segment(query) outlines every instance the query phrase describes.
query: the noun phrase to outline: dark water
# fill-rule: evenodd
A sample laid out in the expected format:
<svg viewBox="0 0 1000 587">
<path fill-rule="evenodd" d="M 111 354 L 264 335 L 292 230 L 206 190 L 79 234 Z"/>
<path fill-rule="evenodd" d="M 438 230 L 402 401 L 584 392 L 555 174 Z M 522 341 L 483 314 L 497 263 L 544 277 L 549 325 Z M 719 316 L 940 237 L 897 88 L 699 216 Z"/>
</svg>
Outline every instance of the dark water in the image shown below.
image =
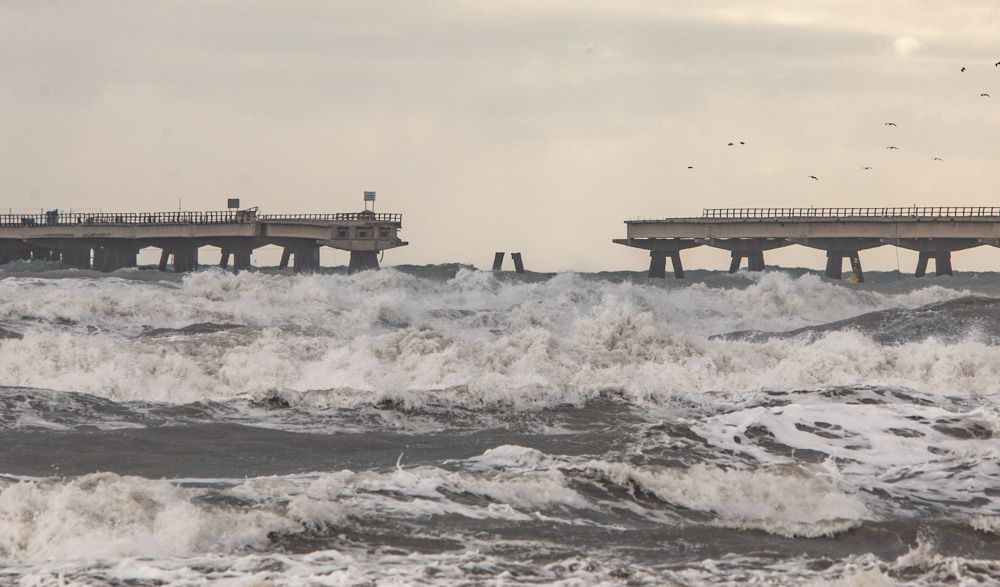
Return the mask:
<svg viewBox="0 0 1000 587">
<path fill-rule="evenodd" d="M 985 273 L 919 280 L 874 272 L 864 286 L 852 287 L 796 271 L 734 276 L 695 272 L 690 282 L 653 281 L 632 273 L 497 276 L 457 266 L 408 267 L 358 275 L 202 272 L 182 278 L 141 269 L 105 276 L 45 264 L 0 267 L 0 583 L 23 584 L 574 584 L 995 584 L 1000 573 L 1000 276 Z"/>
</svg>

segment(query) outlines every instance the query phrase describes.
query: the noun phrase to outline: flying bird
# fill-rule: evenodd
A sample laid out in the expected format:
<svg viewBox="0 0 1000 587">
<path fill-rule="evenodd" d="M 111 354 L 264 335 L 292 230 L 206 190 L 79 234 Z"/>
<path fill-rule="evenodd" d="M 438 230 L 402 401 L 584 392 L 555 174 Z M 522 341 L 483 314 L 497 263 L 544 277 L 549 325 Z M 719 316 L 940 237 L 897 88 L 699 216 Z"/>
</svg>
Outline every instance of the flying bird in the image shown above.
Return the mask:
<svg viewBox="0 0 1000 587">
<path fill-rule="evenodd" d="M 886 126 L 897 126 L 897 124 L 893 122 L 887 122 L 883 124 Z"/>
<path fill-rule="evenodd" d="M 1000 62 L 999 60 L 996 64 L 995 62 L 995 67 L 1000 67 Z"/>
<path fill-rule="evenodd" d="M 935 161 L 943 161 L 943 159 L 939 157 L 935 157 L 931 159 Z"/>
<path fill-rule="evenodd" d="M 729 142 L 728 145 L 729 146 L 734 146 L 734 143 L 733 142 Z"/>
<path fill-rule="evenodd" d="M 739 143 L 740 145 L 744 145 L 747 144 L 743 141 L 740 141 Z"/>
<path fill-rule="evenodd" d="M 961 72 L 965 72 L 966 71 L 966 67 L 963 66 L 960 70 Z"/>
<path fill-rule="evenodd" d="M 981 93 L 980 96 L 983 97 L 990 97 L 990 94 L 986 93 Z"/>
<path fill-rule="evenodd" d="M 870 170 L 874 169 L 870 166 L 866 166 L 861 169 L 865 170 Z"/>
<path fill-rule="evenodd" d="M 894 146 L 887 146 L 886 149 L 891 150 L 898 150 L 898 147 Z"/>
<path fill-rule="evenodd" d="M 692 166 L 687 166 L 687 169 L 694 169 L 694 167 Z"/>
<path fill-rule="evenodd" d="M 817 181 L 819 181 L 819 178 L 813 175 L 808 176 L 808 177 L 813 179 Z"/>
</svg>

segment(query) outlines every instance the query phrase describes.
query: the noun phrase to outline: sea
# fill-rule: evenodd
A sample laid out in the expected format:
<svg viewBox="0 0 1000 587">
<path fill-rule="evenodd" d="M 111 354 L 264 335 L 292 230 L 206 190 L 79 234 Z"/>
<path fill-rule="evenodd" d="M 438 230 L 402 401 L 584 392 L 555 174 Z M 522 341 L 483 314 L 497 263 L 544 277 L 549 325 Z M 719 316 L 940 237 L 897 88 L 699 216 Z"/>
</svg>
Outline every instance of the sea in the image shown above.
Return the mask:
<svg viewBox="0 0 1000 587">
<path fill-rule="evenodd" d="M 1000 585 L 1000 273 L 924 278 L 868 271 L 866 283 L 833 282 L 806 270 L 725 273 L 690 270 L 686 280 L 649 280 L 641 272 L 497 274 L 462 265 L 404 266 L 350 275 L 341 267 L 306 275 L 268 269 L 234 274 L 211 268 L 183 275 L 142 268 L 101 274 L 48 262 L 17 262 L 0 267 L 0 585 L 302 585 Z"/>
</svg>

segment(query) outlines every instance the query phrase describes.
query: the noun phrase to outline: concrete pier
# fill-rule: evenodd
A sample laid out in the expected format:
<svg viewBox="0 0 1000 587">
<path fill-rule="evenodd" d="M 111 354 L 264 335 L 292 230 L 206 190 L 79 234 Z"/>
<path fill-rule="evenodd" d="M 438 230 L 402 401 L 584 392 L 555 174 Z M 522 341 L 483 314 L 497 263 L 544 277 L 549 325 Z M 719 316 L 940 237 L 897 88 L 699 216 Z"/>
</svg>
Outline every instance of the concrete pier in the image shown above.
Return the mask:
<svg viewBox="0 0 1000 587">
<path fill-rule="evenodd" d="M 525 268 L 523 263 L 522 256 L 520 252 L 512 252 L 511 255 L 515 268 L 515 273 L 521 274 L 525 273 Z"/>
<path fill-rule="evenodd" d="M 677 278 L 684 278 L 680 257 L 681 250 L 702 245 L 730 250 L 731 256 L 730 272 L 738 271 L 746 258 L 750 272 L 764 270 L 764 251 L 791 245 L 801 245 L 826 251 L 827 261 L 824 275 L 832 279 L 842 279 L 844 259 L 850 261 L 852 274 L 860 281 L 865 280 L 860 257 L 861 251 L 885 245 L 892 245 L 918 252 L 917 278 L 926 275 L 928 261 L 934 258 L 936 275 L 952 275 L 951 252 L 986 245 L 1000 247 L 1000 207 L 910 207 L 906 208 L 768 208 L 704 209 L 702 216 L 626 221 L 626 239 L 613 239 L 614 243 L 650 251 L 649 277 L 665 277 L 665 258 L 671 256 Z"/>
<path fill-rule="evenodd" d="M 397 236 L 402 227 L 402 215 L 393 213 L 376 213 L 369 210 L 353 213 L 259 215 L 256 209 L 210 212 L 133 212 L 90 214 L 50 212 L 32 215 L 9 214 L 0 216 L 0 264 L 22 259 L 60 260 L 68 266 L 107 272 L 135 266 L 138 250 L 149 247 L 161 249 L 158 267 L 161 271 L 187 272 L 199 267 L 198 251 L 203 245 L 221 248 L 220 267 L 241 271 L 250 269 L 253 249 L 268 245 L 283 246 L 282 269 L 293 263 L 294 271 L 313 271 L 320 268 L 320 248 L 325 246 L 351 252 L 350 271 L 379 268 L 379 253 L 385 250 L 408 245 Z"/>
</svg>

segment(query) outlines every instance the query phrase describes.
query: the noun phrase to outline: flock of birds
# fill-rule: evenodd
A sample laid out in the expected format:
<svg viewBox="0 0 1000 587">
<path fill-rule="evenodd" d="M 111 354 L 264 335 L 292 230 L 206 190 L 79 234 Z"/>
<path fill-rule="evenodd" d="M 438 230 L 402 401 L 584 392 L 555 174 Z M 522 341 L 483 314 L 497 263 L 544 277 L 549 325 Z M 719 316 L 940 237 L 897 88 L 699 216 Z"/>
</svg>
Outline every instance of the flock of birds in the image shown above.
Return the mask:
<svg viewBox="0 0 1000 587">
<path fill-rule="evenodd" d="M 727 147 L 733 147 L 739 145 L 746 145 L 746 141 L 732 141 L 728 142 Z M 885 122 L 883 126 L 892 127 L 897 127 L 898 125 L 894 122 Z M 991 97 L 989 93 L 985 92 L 981 92 L 978 96 L 987 98 Z M 899 147 L 892 145 L 886 147 L 887 150 L 899 150 Z M 931 161 L 943 162 L 943 158 L 934 156 Z M 821 181 L 816 175 L 810 175 L 807 177 L 816 181 Z M 867 171 L 872 170 L 873 166 L 863 166 L 862 170 Z M 994 64 L 994 68 L 1000 68 L 1000 60 Z M 960 72 L 963 73 L 968 69 L 964 66 L 960 68 Z M 686 168 L 693 171 L 694 165 L 690 165 Z"/>
</svg>

